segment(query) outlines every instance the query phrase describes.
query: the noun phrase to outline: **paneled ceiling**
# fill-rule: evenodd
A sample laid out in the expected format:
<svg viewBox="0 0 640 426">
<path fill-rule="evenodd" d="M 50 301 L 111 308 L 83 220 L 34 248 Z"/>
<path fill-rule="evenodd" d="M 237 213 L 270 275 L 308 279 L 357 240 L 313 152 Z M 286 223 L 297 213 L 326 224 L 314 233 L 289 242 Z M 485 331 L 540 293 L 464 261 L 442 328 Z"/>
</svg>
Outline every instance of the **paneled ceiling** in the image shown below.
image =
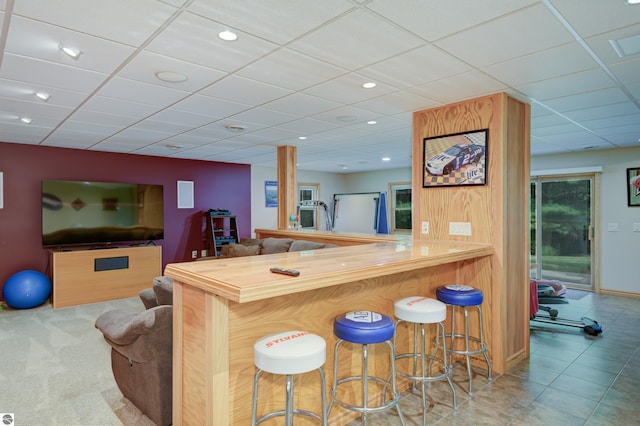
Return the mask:
<svg viewBox="0 0 640 426">
<path fill-rule="evenodd" d="M 14 143 L 270 166 L 275 166 L 277 145 L 296 145 L 299 169 L 345 173 L 411 166 L 411 112 L 502 91 L 532 105 L 531 154 L 535 155 L 640 146 L 640 7 L 621 0 L 233 0 L 0 0 L 0 141 Z M 77 59 L 70 58 L 60 48 L 67 45 L 82 51 Z M 157 73 L 187 77 L 183 82 L 161 81 Z M 236 41 L 224 41 L 217 36 L 226 29 L 237 34 Z M 35 97 L 37 91 L 51 95 L 47 102 Z M 364 82 L 376 82 L 375 88 L 362 88 Z"/>
</svg>

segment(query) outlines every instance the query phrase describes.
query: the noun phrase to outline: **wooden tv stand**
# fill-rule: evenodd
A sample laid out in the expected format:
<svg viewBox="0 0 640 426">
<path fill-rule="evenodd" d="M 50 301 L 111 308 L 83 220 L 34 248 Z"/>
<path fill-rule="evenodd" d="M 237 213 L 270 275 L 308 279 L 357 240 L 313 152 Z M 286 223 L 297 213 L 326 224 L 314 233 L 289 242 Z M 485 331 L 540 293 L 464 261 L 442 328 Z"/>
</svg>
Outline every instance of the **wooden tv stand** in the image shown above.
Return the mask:
<svg viewBox="0 0 640 426">
<path fill-rule="evenodd" d="M 63 251 L 51 251 L 50 256 L 52 268 L 52 303 L 54 308 L 64 307 L 137 296 L 141 290 L 151 287 L 153 278 L 161 274 L 161 246 L 146 246 L 140 247 Z"/>
</svg>

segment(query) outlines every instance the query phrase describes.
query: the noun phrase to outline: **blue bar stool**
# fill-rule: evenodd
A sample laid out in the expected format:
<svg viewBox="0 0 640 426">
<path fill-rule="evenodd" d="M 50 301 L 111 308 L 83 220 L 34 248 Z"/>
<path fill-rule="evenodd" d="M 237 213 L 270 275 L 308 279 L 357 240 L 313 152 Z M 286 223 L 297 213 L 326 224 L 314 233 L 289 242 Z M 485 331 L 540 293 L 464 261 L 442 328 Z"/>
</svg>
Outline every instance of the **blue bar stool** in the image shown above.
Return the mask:
<svg viewBox="0 0 640 426">
<path fill-rule="evenodd" d="M 372 311 L 353 311 L 337 316 L 334 321 L 334 334 L 338 338 L 334 351 L 334 376 L 328 415 L 333 407 L 334 402 L 349 410 L 358 412 L 362 414 L 363 425 L 368 425 L 368 413 L 376 413 L 396 407 L 402 425 L 406 424 L 399 405 L 400 395 L 396 387 L 395 356 L 395 349 L 392 341 L 395 329 L 393 319 L 388 316 Z M 354 349 L 359 345 L 362 350 L 362 375 L 350 376 L 338 379 L 339 355 L 339 349 L 345 342 L 350 343 Z M 388 379 L 369 375 L 368 368 L 368 357 L 369 345 L 382 343 L 388 345 L 390 354 L 390 365 L 391 373 Z M 361 405 L 354 405 L 342 399 L 337 396 L 339 386 L 354 381 L 362 382 L 362 398 Z M 371 406 L 369 399 L 369 388 L 370 382 L 381 385 L 382 400 L 379 404 Z M 391 389 L 389 400 L 387 400 L 387 389 Z M 345 397 L 350 393 L 346 392 Z"/>
<path fill-rule="evenodd" d="M 326 358 L 326 342 L 322 337 L 305 331 L 285 331 L 284 332 L 267 336 L 257 341 L 254 345 L 254 362 L 257 368 L 254 378 L 254 387 L 252 409 L 252 425 L 254 426 L 264 421 L 277 416 L 284 416 L 286 426 L 293 426 L 293 415 L 300 415 L 309 416 L 317 419 L 327 426 L 325 382 L 325 377 L 323 368 Z M 284 409 L 265 414 L 257 420 L 258 386 L 259 378 L 262 372 L 280 375 L 286 375 L 286 396 Z M 321 397 L 322 413 L 318 414 L 309 411 L 294 408 L 293 400 L 294 394 L 294 375 L 315 371 L 319 372 L 321 383 Z"/>
<path fill-rule="evenodd" d="M 436 354 L 438 342 L 445 340 L 446 333 L 444 323 L 446 318 L 447 308 L 446 304 L 436 299 L 418 296 L 411 296 L 394 302 L 394 314 L 397 319 L 395 327 L 396 367 L 398 375 L 412 381 L 414 392 L 418 381 L 422 385 L 423 415 L 423 425 L 427 425 L 427 412 L 428 404 L 426 394 L 426 387 L 427 383 L 436 381 L 447 380 L 452 391 L 454 411 L 458 409 L 455 389 L 451 380 L 451 374 L 446 345 L 443 345 L 443 358 L 438 358 L 434 355 L 427 354 L 427 345 L 426 326 L 436 323 Z M 413 352 L 398 353 L 397 341 L 399 332 L 399 326 L 404 322 L 413 324 Z M 436 373 L 432 372 L 434 361 L 439 368 Z M 399 361 L 408 358 L 411 362 L 407 365 Z M 420 338 L 417 330 L 420 329 Z"/>
<path fill-rule="evenodd" d="M 451 358 L 453 354 L 465 355 L 469 379 L 468 396 L 472 395 L 472 385 L 473 373 L 470 358 L 472 356 L 482 354 L 488 366 L 488 381 L 492 382 L 492 365 L 488 355 L 488 348 L 484 339 L 483 317 L 482 313 L 483 291 L 470 286 L 458 284 L 448 284 L 450 285 L 441 286 L 436 289 L 436 295 L 438 299 L 452 308 L 451 322 L 451 332 L 446 334 L 445 345 L 449 339 L 449 354 Z M 479 329 L 477 335 L 470 335 L 469 328 L 469 308 L 477 308 Z M 455 321 L 455 314 L 456 308 L 462 309 L 464 316 L 464 333 L 457 332 Z M 456 346 L 456 339 L 463 339 L 464 347 Z"/>
</svg>

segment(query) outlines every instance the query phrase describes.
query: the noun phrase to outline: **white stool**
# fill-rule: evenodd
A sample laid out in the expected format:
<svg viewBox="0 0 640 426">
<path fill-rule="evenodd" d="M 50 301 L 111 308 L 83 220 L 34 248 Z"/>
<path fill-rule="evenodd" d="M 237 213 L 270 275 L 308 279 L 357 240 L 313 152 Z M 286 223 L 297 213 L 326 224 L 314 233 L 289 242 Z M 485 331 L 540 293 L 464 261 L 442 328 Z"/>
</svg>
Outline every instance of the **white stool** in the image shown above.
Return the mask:
<svg viewBox="0 0 640 426">
<path fill-rule="evenodd" d="M 457 402 L 455 389 L 451 380 L 451 370 L 446 351 L 446 346 L 443 347 L 445 351 L 442 358 L 436 358 L 437 348 L 440 339 L 445 339 L 445 327 L 443 322 L 446 318 L 446 304 L 432 298 L 417 296 L 411 296 L 394 302 L 394 313 L 396 317 L 395 344 L 397 350 L 398 327 L 403 322 L 412 323 L 414 329 L 413 352 L 401 353 L 396 353 L 396 370 L 398 375 L 412 381 L 414 392 L 418 381 L 422 386 L 423 412 L 423 424 L 426 425 L 428 405 L 426 395 L 426 384 L 433 381 L 447 380 L 451 388 L 453 397 L 453 409 L 457 411 Z M 433 356 L 427 353 L 426 325 L 436 324 L 436 352 Z M 432 375 L 432 366 L 435 360 L 443 366 L 439 369 L 439 374 Z M 398 365 L 398 361 L 407 358 L 413 361 L 404 369 Z M 412 372 L 407 372 L 412 363 Z M 425 364 L 429 359 L 429 366 Z M 420 328 L 420 339 L 418 334 Z M 418 369 L 418 362 L 421 363 Z M 421 344 L 419 349 L 419 341 Z"/>
<path fill-rule="evenodd" d="M 321 421 L 323 425 L 327 426 L 326 412 L 325 375 L 322 367 L 326 359 L 326 342 L 322 337 L 308 332 L 295 330 L 280 333 L 267 336 L 257 341 L 254 346 L 254 362 L 257 368 L 254 379 L 254 387 L 252 409 L 252 425 L 254 426 L 268 419 L 278 416 L 284 416 L 286 426 L 292 426 L 294 414 L 313 417 Z M 286 375 L 286 396 L 285 409 L 267 413 L 257 420 L 258 383 L 260 374 L 264 371 L 271 374 Z M 296 409 L 293 405 L 294 387 L 293 375 L 309 372 L 314 370 L 319 373 L 321 381 L 321 395 L 322 413 L 318 414 L 305 410 Z"/>
</svg>

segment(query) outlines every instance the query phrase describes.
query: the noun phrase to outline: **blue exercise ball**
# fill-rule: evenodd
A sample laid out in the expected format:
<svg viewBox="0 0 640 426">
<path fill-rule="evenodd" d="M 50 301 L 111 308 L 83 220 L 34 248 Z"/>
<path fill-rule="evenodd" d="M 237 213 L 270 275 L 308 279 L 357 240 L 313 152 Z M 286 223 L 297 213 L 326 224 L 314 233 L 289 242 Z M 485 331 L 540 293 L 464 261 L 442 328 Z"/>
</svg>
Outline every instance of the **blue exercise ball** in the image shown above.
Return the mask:
<svg viewBox="0 0 640 426">
<path fill-rule="evenodd" d="M 51 293 L 51 283 L 47 276 L 35 270 L 24 270 L 13 275 L 6 281 L 3 290 L 3 298 L 8 305 L 15 309 L 26 309 L 35 307 L 44 303 Z"/>
</svg>

